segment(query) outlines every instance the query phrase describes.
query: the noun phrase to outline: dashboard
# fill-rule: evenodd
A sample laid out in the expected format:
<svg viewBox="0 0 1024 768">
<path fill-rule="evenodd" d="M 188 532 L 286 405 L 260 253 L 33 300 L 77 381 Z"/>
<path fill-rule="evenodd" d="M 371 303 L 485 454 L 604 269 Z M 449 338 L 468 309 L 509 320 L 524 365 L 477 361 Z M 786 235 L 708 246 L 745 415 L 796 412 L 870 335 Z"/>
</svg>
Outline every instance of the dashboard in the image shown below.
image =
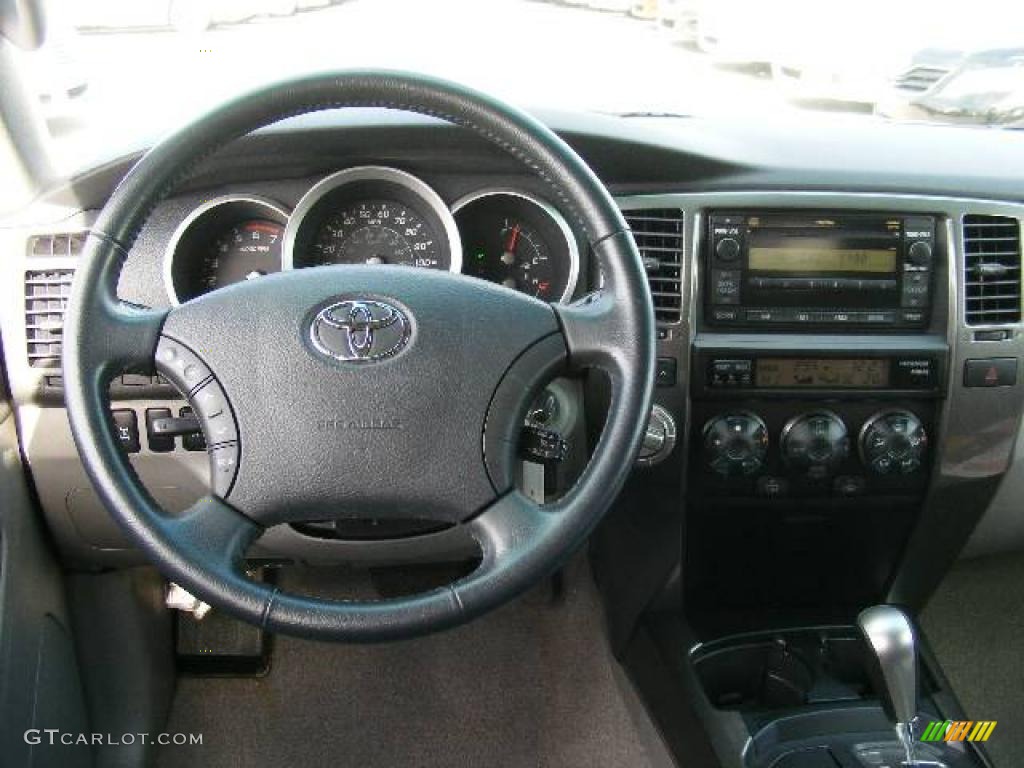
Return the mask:
<svg viewBox="0 0 1024 768">
<path fill-rule="evenodd" d="M 357 166 L 334 172 L 311 186 L 293 208 L 266 197 L 240 193 L 220 196 L 199 205 L 178 225 L 166 250 L 164 275 L 169 299 L 176 304 L 243 280 L 252 280 L 278 271 L 344 264 L 387 264 L 462 273 L 549 301 L 567 301 L 573 294 L 579 272 L 579 251 L 575 235 L 558 209 L 526 192 L 510 188 L 486 188 L 474 191 L 448 205 L 432 187 L 409 172 L 387 166 Z"/>
<path fill-rule="evenodd" d="M 752 604 L 865 603 L 887 591 L 913 602 L 932 587 L 961 552 L 1024 546 L 1024 523 L 1016 512 L 1024 485 L 1021 358 L 1020 226 L 1024 197 L 1024 146 L 1005 132 L 894 126 L 741 126 L 723 119 L 651 120 L 551 114 L 542 117 L 579 151 L 612 190 L 644 258 L 657 321 L 655 402 L 634 476 L 613 514 L 630 517 L 619 547 L 662 518 L 686 526 L 685 581 L 690 605 L 725 604 L 749 613 Z M 566 302 L 600 285 L 580 230 L 543 185 L 506 156 L 465 132 L 430 119 L 367 113 L 311 116 L 260 132 L 219 154 L 155 210 L 125 262 L 118 291 L 123 300 L 147 306 L 166 306 L 288 269 L 322 269 L 334 264 L 388 264 L 456 272 L 554 302 Z M 83 234 L 136 155 L 127 152 L 55 189 L 0 231 L 4 276 L 0 304 L 4 349 L 24 446 L 47 521 L 66 558 L 89 566 L 139 563 L 93 494 L 74 452 L 61 399 L 60 320 Z M 202 436 L 162 438 L 149 428 L 157 419 L 180 418 L 193 405 L 156 375 L 123 375 L 111 388 L 113 414 L 136 471 L 168 509 L 184 508 L 205 489 L 210 474 Z M 391 533 L 370 543 L 367 532 L 310 526 L 273 528 L 259 542 L 261 557 L 320 563 L 366 560 L 399 562 L 465 551 L 446 531 Z M 559 433 L 569 447 L 562 483 L 585 463 L 588 442 L 597 439 L 608 397 L 597 381 L 555 381 L 531 414 L 532 426 Z M 653 540 L 684 539 L 652 528 Z M 947 153 L 933 152 L 938 130 Z"/>
</svg>

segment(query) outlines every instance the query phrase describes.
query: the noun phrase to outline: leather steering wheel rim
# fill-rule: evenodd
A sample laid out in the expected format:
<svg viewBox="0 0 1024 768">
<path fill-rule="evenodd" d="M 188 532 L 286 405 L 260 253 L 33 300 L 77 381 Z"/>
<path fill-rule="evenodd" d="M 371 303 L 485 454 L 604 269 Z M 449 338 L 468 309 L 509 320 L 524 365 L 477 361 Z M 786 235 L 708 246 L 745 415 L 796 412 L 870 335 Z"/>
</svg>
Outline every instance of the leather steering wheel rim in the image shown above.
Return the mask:
<svg viewBox="0 0 1024 768">
<path fill-rule="evenodd" d="M 64 353 L 66 408 L 81 459 L 102 501 L 130 538 L 167 577 L 218 608 L 268 630 L 312 638 L 365 642 L 411 637 L 457 625 L 505 603 L 559 567 L 582 544 L 620 491 L 639 450 L 650 406 L 655 361 L 653 309 L 640 256 L 618 207 L 586 163 L 550 130 L 526 114 L 475 91 L 441 80 L 395 72 L 355 71 L 311 76 L 263 88 L 230 102 L 155 145 L 126 176 L 103 209 L 85 244 L 67 311 Z M 120 269 L 149 214 L 202 160 L 232 140 L 277 121 L 309 112 L 348 107 L 380 107 L 430 115 L 467 128 L 510 153 L 546 182 L 554 201 L 585 235 L 601 269 L 602 289 L 571 305 L 550 305 L 462 276 L 425 274 L 399 267 L 324 267 L 250 281 L 262 286 L 232 286 L 169 311 L 134 307 L 117 299 Z M 300 518 L 283 481 L 273 487 L 277 505 L 263 504 L 266 487 L 257 478 L 266 466 L 246 471 L 247 456 L 254 461 L 267 452 L 261 437 L 276 415 L 272 406 L 263 420 L 240 404 L 262 390 L 236 374 L 236 355 L 216 341 L 240 329 L 239 307 L 268 307 L 263 329 L 297 351 L 279 367 L 308 367 L 326 380 L 361 386 L 359 376 L 385 380 L 410 365 L 420 379 L 440 350 L 466 357 L 484 355 L 480 385 L 468 417 L 481 422 L 479 434 L 451 434 L 453 451 L 471 452 L 471 442 L 482 443 L 481 467 L 472 466 L 450 492 L 432 485 L 423 498 L 437 498 L 437 513 L 466 528 L 482 548 L 479 568 L 452 584 L 416 595 L 377 601 L 334 601 L 285 593 L 244 576 L 245 552 L 266 526 Z M 165 514 L 143 487 L 113 434 L 107 390 L 111 378 L 127 370 L 152 370 L 158 345 L 175 344 L 209 362 L 210 381 L 220 381 L 238 419 L 238 481 L 224 498 L 210 493 L 181 515 Z M 602 435 L 582 476 L 562 500 L 540 507 L 515 490 L 511 482 L 515 440 L 532 393 L 558 370 L 604 370 L 611 383 L 611 403 Z M 412 349 L 365 374 L 317 360 L 291 338 L 308 325 L 302 306 L 355 295 L 385 298 L 408 309 L 413 321 Z M 516 321 L 494 337 L 510 346 L 487 357 L 466 324 L 450 333 L 438 327 L 440 295 L 460 318 L 484 310 Z M 416 449 L 393 437 L 361 436 L 366 452 Z M 414 498 L 412 480 L 397 490 L 382 490 L 384 505 Z M 324 498 L 306 494 L 313 504 L 345 506 L 324 484 Z M 411 427 L 409 441 L 437 429 L 428 419 Z M 345 462 L 349 454 L 333 453 L 336 441 L 319 443 L 331 461 Z M 372 477 L 349 495 L 369 497 Z M 301 396 L 320 397 L 324 386 L 310 384 Z M 422 402 L 442 408 L 423 389 Z M 481 480 L 475 497 L 468 474 Z M 446 510 L 454 498 L 465 508 Z M 318 470 L 295 463 L 300 473 Z"/>
</svg>

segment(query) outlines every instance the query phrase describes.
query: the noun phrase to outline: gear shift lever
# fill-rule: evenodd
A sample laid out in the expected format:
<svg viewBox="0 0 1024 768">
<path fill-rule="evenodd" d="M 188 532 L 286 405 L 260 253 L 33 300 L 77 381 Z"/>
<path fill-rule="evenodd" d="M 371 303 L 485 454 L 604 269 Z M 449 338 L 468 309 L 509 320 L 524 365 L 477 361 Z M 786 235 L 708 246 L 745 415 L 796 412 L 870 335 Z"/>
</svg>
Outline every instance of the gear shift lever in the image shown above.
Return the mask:
<svg viewBox="0 0 1024 768">
<path fill-rule="evenodd" d="M 907 753 L 907 763 L 914 766 L 911 726 L 917 712 L 917 657 L 914 633 L 908 618 L 901 609 L 887 605 L 869 607 L 858 615 L 857 621 L 859 629 L 874 653 L 869 659 L 885 711 L 894 723 L 899 737 Z"/>
</svg>

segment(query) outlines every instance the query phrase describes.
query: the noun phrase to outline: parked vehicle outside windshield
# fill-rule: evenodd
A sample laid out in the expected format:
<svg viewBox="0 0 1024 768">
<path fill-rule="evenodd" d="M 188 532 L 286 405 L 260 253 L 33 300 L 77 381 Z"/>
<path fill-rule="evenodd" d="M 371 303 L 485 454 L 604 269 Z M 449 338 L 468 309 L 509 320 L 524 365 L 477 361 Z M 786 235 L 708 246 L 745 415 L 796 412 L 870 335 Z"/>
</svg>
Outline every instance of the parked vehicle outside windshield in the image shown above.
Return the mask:
<svg viewBox="0 0 1024 768">
<path fill-rule="evenodd" d="M 54 38 L 43 49 L 22 56 L 26 79 L 41 101 L 58 154 L 69 168 L 89 161 L 98 151 L 142 146 L 192 116 L 247 89 L 302 73 L 353 67 L 406 69 L 454 79 L 528 108 L 576 109 L 616 114 L 725 115 L 743 122 L 826 112 L 832 119 L 910 121 L 1018 128 L 1024 103 L 1024 5 L 1000 0 L 864 0 L 854 4 L 802 0 L 294 0 L 48 0 Z"/>
</svg>

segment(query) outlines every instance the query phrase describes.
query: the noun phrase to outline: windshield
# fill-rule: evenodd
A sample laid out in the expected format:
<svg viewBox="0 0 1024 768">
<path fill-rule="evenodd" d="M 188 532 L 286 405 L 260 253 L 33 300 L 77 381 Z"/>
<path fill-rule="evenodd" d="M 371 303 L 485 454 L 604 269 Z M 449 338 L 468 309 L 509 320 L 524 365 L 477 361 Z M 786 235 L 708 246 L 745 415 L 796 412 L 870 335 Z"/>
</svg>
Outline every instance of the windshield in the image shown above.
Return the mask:
<svg viewBox="0 0 1024 768">
<path fill-rule="evenodd" d="M 296 0 L 49 0 L 49 39 L 43 49 L 24 55 L 24 73 L 41 106 L 59 154 L 72 166 L 99 149 L 148 143 L 203 110 L 246 89 L 297 74 L 341 68 L 378 67 L 405 69 L 451 78 L 528 108 L 581 109 L 629 116 L 726 115 L 749 121 L 813 112 L 839 119 L 910 121 L 1020 127 L 1024 96 L 1024 13 L 1019 4 L 995 0 L 862 0 L 854 4 L 795 0 Z"/>
</svg>

